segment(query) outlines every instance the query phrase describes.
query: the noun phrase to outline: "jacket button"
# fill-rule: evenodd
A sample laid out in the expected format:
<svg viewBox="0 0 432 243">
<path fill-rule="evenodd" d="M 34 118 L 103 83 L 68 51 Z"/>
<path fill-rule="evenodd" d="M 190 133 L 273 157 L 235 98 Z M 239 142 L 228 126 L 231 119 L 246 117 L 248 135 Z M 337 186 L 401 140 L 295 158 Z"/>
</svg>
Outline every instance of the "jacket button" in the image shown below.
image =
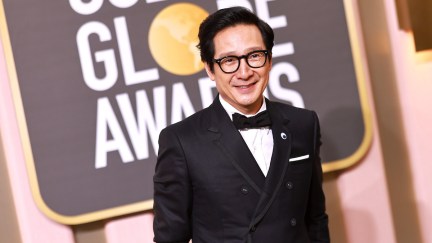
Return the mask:
<svg viewBox="0 0 432 243">
<path fill-rule="evenodd" d="M 241 193 L 245 195 L 249 193 L 249 191 L 247 187 L 242 187 L 241 189 Z"/>
<path fill-rule="evenodd" d="M 255 232 L 256 230 L 256 226 L 254 225 L 250 230 L 251 232 Z"/>
<path fill-rule="evenodd" d="M 288 182 L 287 181 L 285 185 L 286 187 L 286 188 L 290 190 L 293 189 L 293 183 L 289 181 Z"/>
<path fill-rule="evenodd" d="M 296 226 L 297 222 L 295 218 L 292 218 L 290 221 L 291 226 Z"/>
</svg>

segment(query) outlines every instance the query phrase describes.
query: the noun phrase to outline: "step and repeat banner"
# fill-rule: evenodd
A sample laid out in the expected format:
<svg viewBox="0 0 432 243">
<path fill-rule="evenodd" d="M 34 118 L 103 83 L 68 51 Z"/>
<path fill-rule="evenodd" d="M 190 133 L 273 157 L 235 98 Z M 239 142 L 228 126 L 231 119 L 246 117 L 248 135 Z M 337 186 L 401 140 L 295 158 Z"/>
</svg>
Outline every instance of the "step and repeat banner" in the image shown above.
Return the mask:
<svg viewBox="0 0 432 243">
<path fill-rule="evenodd" d="M 246 0 L 191 1 L 151 0 L 42 0 L 38 1 L 2 0 L 1 12 L 2 40 L 5 47 L 7 60 L 33 194 L 38 205 L 45 214 L 59 222 L 67 224 L 79 224 L 134 212 L 151 210 L 153 191 L 152 179 L 156 161 L 158 133 L 166 126 L 179 121 L 210 104 L 217 93 L 215 85 L 206 75 L 196 46 L 199 23 L 210 13 L 222 8 L 239 5 L 249 8 L 273 28 L 276 36 L 269 85 L 265 93 L 270 99 L 317 111 L 321 121 L 323 170 L 327 172 L 345 168 L 359 161 L 366 152 L 371 140 L 371 129 L 363 85 L 364 73 L 359 61 L 358 46 L 353 28 L 353 15 L 344 1 Z"/>
</svg>

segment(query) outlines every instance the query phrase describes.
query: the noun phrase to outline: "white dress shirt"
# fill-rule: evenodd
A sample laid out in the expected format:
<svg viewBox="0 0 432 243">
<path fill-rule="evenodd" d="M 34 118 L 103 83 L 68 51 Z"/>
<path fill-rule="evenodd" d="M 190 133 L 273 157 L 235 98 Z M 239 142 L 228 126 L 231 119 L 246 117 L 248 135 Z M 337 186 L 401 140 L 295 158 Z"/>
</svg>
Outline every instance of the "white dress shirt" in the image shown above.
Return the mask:
<svg viewBox="0 0 432 243">
<path fill-rule="evenodd" d="M 239 130 L 239 131 L 261 170 L 265 176 L 267 175 L 270 165 L 273 149 L 273 137 L 271 129 L 268 127 L 264 127 L 260 128 L 244 129 Z M 232 121 L 232 114 L 237 113 L 241 114 L 247 117 L 253 116 L 262 111 L 266 111 L 266 104 L 264 101 L 259 111 L 255 114 L 251 115 L 247 115 L 242 113 L 236 109 L 227 102 L 219 95 L 220 102 Z"/>
</svg>

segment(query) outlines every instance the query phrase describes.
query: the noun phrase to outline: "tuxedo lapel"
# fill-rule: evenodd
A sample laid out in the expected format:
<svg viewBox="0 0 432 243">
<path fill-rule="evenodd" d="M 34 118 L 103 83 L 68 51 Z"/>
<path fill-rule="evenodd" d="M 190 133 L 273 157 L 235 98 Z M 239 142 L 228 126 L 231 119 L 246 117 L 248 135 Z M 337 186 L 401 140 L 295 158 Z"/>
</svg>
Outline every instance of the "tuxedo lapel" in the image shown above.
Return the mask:
<svg viewBox="0 0 432 243">
<path fill-rule="evenodd" d="M 287 166 L 290 157 L 291 147 L 291 134 L 288 128 L 289 120 L 282 116 L 284 115 L 277 111 L 272 106 L 270 102 L 267 102 L 268 111 L 272 120 L 272 127 L 273 139 L 274 143 L 272 156 L 269 170 L 264 189 L 266 193 L 271 194 L 276 190 L 276 186 L 279 181 L 283 179 L 283 169 Z"/>
<path fill-rule="evenodd" d="M 291 150 L 291 134 L 288 128 L 289 120 L 282 115 L 280 111 L 276 110 L 272 103 L 267 100 L 267 109 L 270 115 L 272 122 L 272 130 L 274 145 L 269 171 L 266 178 L 264 189 L 256 209 L 254 218 L 251 223 L 250 227 L 252 227 L 258 223 L 264 216 L 274 199 L 283 182 L 284 177 L 290 156 Z"/>
<path fill-rule="evenodd" d="M 213 139 L 214 144 L 224 153 L 232 164 L 254 189 L 257 193 L 261 194 L 263 188 L 265 183 L 265 177 L 255 160 L 252 154 L 246 144 L 241 135 L 235 127 L 220 103 L 218 96 L 210 107 L 209 107 L 211 111 L 208 129 L 208 131 L 214 134 Z"/>
</svg>

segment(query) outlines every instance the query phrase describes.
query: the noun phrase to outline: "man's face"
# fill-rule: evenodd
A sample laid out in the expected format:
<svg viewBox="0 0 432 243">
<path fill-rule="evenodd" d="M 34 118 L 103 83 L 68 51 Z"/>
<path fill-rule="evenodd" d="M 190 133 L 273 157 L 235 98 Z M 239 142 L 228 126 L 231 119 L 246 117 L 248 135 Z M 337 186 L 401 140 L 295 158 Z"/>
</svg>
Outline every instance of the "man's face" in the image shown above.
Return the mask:
<svg viewBox="0 0 432 243">
<path fill-rule="evenodd" d="M 265 89 L 269 79 L 269 73 L 271 69 L 271 61 L 268 56 L 265 66 L 258 68 L 253 68 L 249 67 L 244 58 L 240 60 L 240 67 L 236 72 L 228 74 L 223 72 L 217 64 L 206 63 L 206 70 L 209 77 L 216 82 L 217 89 L 222 98 L 238 110 L 246 114 L 255 114 L 260 108 L 263 101 L 263 96 L 262 94 Z M 241 24 L 233 27 L 229 27 L 217 33 L 213 40 L 215 49 L 214 59 L 216 59 L 231 55 L 238 56 L 245 55 L 256 50 L 265 50 L 266 48 L 259 30 L 255 25 L 247 25 Z M 211 71 L 208 65 L 214 65 L 214 72 Z"/>
</svg>

